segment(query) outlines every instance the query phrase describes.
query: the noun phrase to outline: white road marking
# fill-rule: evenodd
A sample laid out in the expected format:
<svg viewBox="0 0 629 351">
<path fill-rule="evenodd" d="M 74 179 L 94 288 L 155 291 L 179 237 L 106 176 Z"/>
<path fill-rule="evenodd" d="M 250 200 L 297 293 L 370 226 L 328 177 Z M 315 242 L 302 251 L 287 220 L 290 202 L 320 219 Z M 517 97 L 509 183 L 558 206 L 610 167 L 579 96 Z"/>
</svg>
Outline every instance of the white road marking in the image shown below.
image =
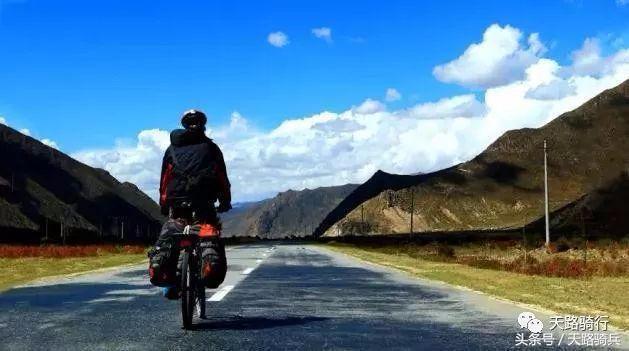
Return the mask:
<svg viewBox="0 0 629 351">
<path fill-rule="evenodd" d="M 117 290 L 112 290 L 105 293 L 107 295 L 138 295 L 146 296 L 155 295 L 160 293 L 159 289 L 157 289 L 153 287 L 145 289 L 139 289 Z"/>
<path fill-rule="evenodd" d="M 255 268 L 256 267 L 248 267 L 250 268 L 246 268 L 242 273 L 243 275 L 247 275 L 251 273 Z"/>
<path fill-rule="evenodd" d="M 88 303 L 94 303 L 113 302 L 129 302 L 131 301 L 136 297 L 132 296 L 122 296 L 120 297 L 111 297 L 99 298 L 88 301 Z"/>
<path fill-rule="evenodd" d="M 234 287 L 234 285 L 227 285 L 222 288 L 217 292 L 207 299 L 208 302 L 214 302 L 221 301 Z"/>
</svg>

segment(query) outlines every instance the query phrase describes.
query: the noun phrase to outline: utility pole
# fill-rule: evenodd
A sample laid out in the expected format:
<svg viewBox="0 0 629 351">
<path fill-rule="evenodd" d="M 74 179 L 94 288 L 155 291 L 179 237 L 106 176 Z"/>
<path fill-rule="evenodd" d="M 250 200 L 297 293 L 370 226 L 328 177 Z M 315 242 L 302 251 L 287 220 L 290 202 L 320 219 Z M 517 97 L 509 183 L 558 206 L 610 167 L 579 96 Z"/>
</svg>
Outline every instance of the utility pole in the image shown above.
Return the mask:
<svg viewBox="0 0 629 351">
<path fill-rule="evenodd" d="M 121 239 L 123 242 L 124 238 L 124 220 L 122 220 L 121 223 Z"/>
<path fill-rule="evenodd" d="M 12 172 L 11 175 L 11 193 L 15 192 L 14 191 L 14 172 Z"/>
<path fill-rule="evenodd" d="M 413 227 L 414 205 L 414 189 L 411 189 L 411 204 L 410 223 L 410 234 L 413 235 Z"/>
<path fill-rule="evenodd" d="M 526 220 L 525 220 L 522 227 L 523 242 L 524 258 L 524 263 L 527 264 L 528 262 L 527 252 L 528 250 L 527 246 L 526 233 Z"/>
<path fill-rule="evenodd" d="M 549 221 L 549 208 L 548 201 L 549 203 L 548 196 L 548 188 L 547 155 L 547 144 L 545 139 L 544 142 L 544 180 L 545 202 L 545 226 L 546 244 L 547 248 L 550 244 Z"/>
<path fill-rule="evenodd" d="M 361 234 L 364 234 L 365 230 L 364 212 L 364 205 L 361 204 Z"/>
<path fill-rule="evenodd" d="M 47 244 L 48 242 L 48 218 L 45 218 L 45 240 Z"/>
</svg>

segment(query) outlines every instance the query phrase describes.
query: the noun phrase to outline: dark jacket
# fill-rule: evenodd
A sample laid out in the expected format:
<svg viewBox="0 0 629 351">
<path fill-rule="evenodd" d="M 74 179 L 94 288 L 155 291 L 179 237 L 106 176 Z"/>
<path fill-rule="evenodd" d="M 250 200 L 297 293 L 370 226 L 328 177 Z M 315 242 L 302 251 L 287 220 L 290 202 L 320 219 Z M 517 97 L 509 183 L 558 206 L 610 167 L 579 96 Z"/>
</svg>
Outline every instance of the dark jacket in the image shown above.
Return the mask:
<svg viewBox="0 0 629 351">
<path fill-rule="evenodd" d="M 178 129 L 171 132 L 171 144 L 164 155 L 160 180 L 160 203 L 163 212 L 167 212 L 174 194 L 181 195 L 183 190 L 181 184 L 186 183 L 186 177 L 181 174 L 193 175 L 208 169 L 213 176 L 213 182 L 202 189 L 194 189 L 190 195 L 212 203 L 218 199 L 221 204 L 229 204 L 231 200 L 230 183 L 228 179 L 225 163 L 220 148 L 202 132 L 185 129 Z M 172 158 L 174 153 L 176 161 Z"/>
</svg>

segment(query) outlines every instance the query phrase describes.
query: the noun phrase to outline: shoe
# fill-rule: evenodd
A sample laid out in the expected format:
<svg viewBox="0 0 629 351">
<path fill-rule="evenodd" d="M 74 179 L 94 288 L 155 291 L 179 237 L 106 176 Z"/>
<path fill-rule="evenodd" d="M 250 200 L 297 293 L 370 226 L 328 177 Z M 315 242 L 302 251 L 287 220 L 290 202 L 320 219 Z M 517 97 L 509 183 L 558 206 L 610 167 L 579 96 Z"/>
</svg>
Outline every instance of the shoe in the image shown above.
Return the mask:
<svg viewBox="0 0 629 351">
<path fill-rule="evenodd" d="M 176 300 L 180 297 L 180 293 L 179 289 L 175 286 L 171 286 L 173 287 L 166 287 L 162 288 L 162 292 L 163 296 L 170 300 Z"/>
</svg>

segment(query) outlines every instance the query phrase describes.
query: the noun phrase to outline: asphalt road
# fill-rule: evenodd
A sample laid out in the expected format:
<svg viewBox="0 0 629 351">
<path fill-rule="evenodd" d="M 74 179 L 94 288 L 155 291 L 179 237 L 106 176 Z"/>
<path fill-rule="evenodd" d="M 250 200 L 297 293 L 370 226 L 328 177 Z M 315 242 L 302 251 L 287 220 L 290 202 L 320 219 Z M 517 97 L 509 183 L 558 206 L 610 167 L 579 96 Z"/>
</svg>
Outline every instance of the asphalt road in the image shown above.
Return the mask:
<svg viewBox="0 0 629 351">
<path fill-rule="evenodd" d="M 208 320 L 196 320 L 196 330 L 186 331 L 181 328 L 180 302 L 165 300 L 160 294 L 160 290 L 149 285 L 145 265 L 61 279 L 15 288 L 0 295 L 0 349 L 15 350 L 317 350 L 325 349 L 345 350 L 465 350 L 514 349 L 516 333 L 522 332 L 517 323 L 517 315 L 525 309 L 486 296 L 436 283 L 411 278 L 402 273 L 361 262 L 319 247 L 304 245 L 276 245 L 259 244 L 233 247 L 228 250 L 229 270 L 226 282 L 217 290 L 208 292 Z M 547 324 L 549 316 L 535 311 L 537 317 Z"/>
</svg>

